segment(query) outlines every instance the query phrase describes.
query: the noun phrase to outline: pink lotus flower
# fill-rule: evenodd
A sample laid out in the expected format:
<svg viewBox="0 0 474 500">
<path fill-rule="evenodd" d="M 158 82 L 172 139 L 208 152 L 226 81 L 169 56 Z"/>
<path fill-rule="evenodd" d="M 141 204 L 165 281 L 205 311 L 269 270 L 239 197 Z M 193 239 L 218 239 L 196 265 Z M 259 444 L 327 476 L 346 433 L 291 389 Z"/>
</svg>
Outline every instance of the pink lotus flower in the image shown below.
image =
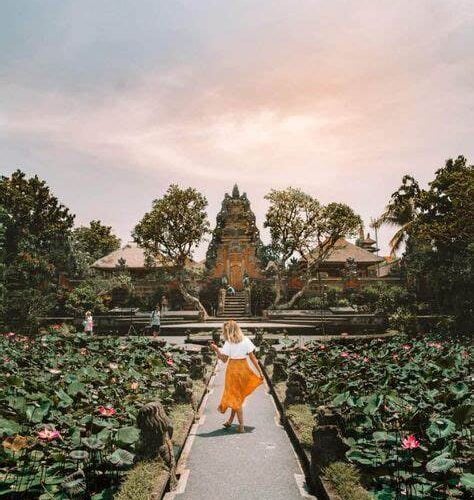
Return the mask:
<svg viewBox="0 0 474 500">
<path fill-rule="evenodd" d="M 10 358 L 5 356 L 3 359 L 5 363 L 7 363 L 11 361 L 11 360 Z"/>
<path fill-rule="evenodd" d="M 392 357 L 394 360 L 397 360 L 399 356 L 397 355 L 399 354 L 393 354 Z"/>
<path fill-rule="evenodd" d="M 6 333 L 5 336 L 10 338 L 15 336 L 16 334 L 13 332 L 8 332 L 10 333 Z"/>
<path fill-rule="evenodd" d="M 37 433 L 38 438 L 42 440 L 49 441 L 51 441 L 57 439 L 61 439 L 61 435 L 59 431 L 52 429 L 45 428 Z"/>
<path fill-rule="evenodd" d="M 113 370 L 118 369 L 119 365 L 116 363 L 109 363 L 109 368 Z"/>
<path fill-rule="evenodd" d="M 405 449 L 415 449 L 419 447 L 420 446 L 420 442 L 418 441 L 414 435 L 409 435 L 409 436 L 403 439 L 402 442 L 402 447 Z"/>
<path fill-rule="evenodd" d="M 427 346 L 432 347 L 433 347 L 439 350 L 440 349 L 442 348 L 442 344 L 438 342 L 429 342 L 428 341 Z"/>
<path fill-rule="evenodd" d="M 170 358 L 169 357 L 166 361 L 166 362 L 169 366 L 173 366 L 174 365 L 174 361 Z"/>
<path fill-rule="evenodd" d="M 85 356 L 86 354 L 87 356 L 88 352 L 87 348 L 81 348 L 79 351 L 80 354 Z"/>
<path fill-rule="evenodd" d="M 344 332 L 339 335 L 342 337 L 347 337 L 349 334 L 346 332 Z"/>
<path fill-rule="evenodd" d="M 350 356 L 350 354 L 346 352 L 342 352 L 341 355 L 341 357 L 345 358 L 349 358 Z"/>
<path fill-rule="evenodd" d="M 108 417 L 110 417 L 116 414 L 116 410 L 112 407 L 105 407 L 101 405 L 102 406 L 99 406 L 97 410 L 101 416 Z"/>
<path fill-rule="evenodd" d="M 409 350 L 411 349 L 411 345 L 407 344 L 404 344 L 402 347 L 404 348 L 402 349 Z"/>
<path fill-rule="evenodd" d="M 364 357 L 363 360 L 364 364 L 365 363 L 369 362 L 369 358 L 368 357 Z"/>
<path fill-rule="evenodd" d="M 326 348 L 326 346 L 324 345 L 320 345 L 319 348 L 321 350 L 325 350 Z"/>
<path fill-rule="evenodd" d="M 57 374 L 61 373 L 61 370 L 59 369 L 52 368 L 47 370 L 52 374 Z"/>
<path fill-rule="evenodd" d="M 137 382 L 132 382 L 130 386 L 131 390 L 137 390 L 139 387 L 139 383 Z"/>
</svg>

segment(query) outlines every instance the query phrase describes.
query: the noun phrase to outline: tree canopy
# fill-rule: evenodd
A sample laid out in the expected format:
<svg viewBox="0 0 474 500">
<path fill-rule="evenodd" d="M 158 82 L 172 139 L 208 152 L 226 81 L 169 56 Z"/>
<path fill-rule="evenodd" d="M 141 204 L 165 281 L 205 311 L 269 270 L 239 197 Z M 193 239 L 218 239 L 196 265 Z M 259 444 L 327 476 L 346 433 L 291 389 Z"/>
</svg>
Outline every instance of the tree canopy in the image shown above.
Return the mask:
<svg viewBox="0 0 474 500">
<path fill-rule="evenodd" d="M 190 273 L 186 266 L 191 260 L 195 249 L 209 231 L 209 224 L 206 211 L 207 201 L 205 197 L 194 188 L 181 188 L 176 185 L 171 185 L 163 197 L 158 199 L 154 200 L 151 211 L 145 214 L 134 230 L 133 235 L 135 241 L 145 249 L 150 255 L 164 257 L 177 281 L 181 292 L 186 301 L 193 303 L 207 317 L 207 313 L 197 297 L 189 291 Z"/>
<path fill-rule="evenodd" d="M 454 315 L 459 331 L 466 331 L 471 327 L 474 316 L 474 293 L 472 286 L 474 279 L 474 169 L 462 155 L 455 159 L 449 159 L 443 168 L 436 171 L 434 179 L 429 184 L 427 189 L 421 189 L 413 177 L 405 176 L 399 189 L 392 197 L 382 220 L 395 221 L 403 230 L 406 247 L 403 260 L 409 284 L 417 290 L 420 300 L 428 300 L 435 309 L 442 313 Z M 408 178 L 410 189 L 406 189 Z M 398 240 L 397 234 L 392 240 Z"/>
<path fill-rule="evenodd" d="M 73 230 L 73 237 L 79 247 L 88 254 L 93 262 L 102 257 L 119 248 L 121 242 L 119 238 L 113 234 L 111 226 L 103 225 L 100 220 L 92 220 L 89 224 L 89 226 L 81 226 Z"/>
<path fill-rule="evenodd" d="M 290 187 L 283 190 L 273 190 L 265 197 L 270 203 L 263 226 L 270 229 L 272 251 L 276 257 L 266 268 L 273 271 L 275 278 L 275 294 L 274 307 L 284 308 L 289 307 L 306 292 L 318 269 L 320 264 L 327 256 L 341 237 L 353 234 L 362 222 L 349 206 L 339 203 L 330 203 L 324 206 L 315 198 L 299 189 Z M 283 295 L 284 285 L 290 274 L 297 272 L 304 283 L 303 287 L 287 302 L 281 303 Z"/>
<path fill-rule="evenodd" d="M 69 211 L 51 192 L 45 182 L 36 176 L 29 178 L 18 169 L 10 177 L 2 176 L 0 180 L 0 206 L 4 214 L 2 222 L 4 237 L 3 251 L 5 296 L 4 305 L 5 320 L 14 319 L 22 323 L 35 321 L 38 316 L 50 310 L 54 303 L 53 296 L 58 273 L 66 268 L 68 259 L 68 241 L 73 223 L 74 217 Z"/>
</svg>

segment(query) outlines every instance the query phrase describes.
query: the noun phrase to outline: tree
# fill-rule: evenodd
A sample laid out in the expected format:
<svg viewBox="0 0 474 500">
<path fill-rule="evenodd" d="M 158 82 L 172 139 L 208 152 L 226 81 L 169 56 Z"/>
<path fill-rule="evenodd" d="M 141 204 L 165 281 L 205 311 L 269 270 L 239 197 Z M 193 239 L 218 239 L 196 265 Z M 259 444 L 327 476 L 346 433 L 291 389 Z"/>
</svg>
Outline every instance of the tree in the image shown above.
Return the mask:
<svg viewBox="0 0 474 500">
<path fill-rule="evenodd" d="M 119 249 L 121 241 L 118 237 L 113 234 L 111 226 L 103 225 L 100 220 L 92 220 L 88 226 L 82 226 L 74 229 L 73 234 L 73 238 L 77 243 L 80 249 L 87 253 L 90 257 L 91 263 L 115 250 Z"/>
<path fill-rule="evenodd" d="M 275 296 L 273 307 L 282 309 L 291 308 L 295 301 L 304 295 L 313 281 L 322 261 L 324 261 L 340 238 L 354 233 L 361 223 L 361 219 L 347 205 L 338 203 L 331 203 L 325 206 L 320 204 L 318 200 L 298 189 L 290 188 L 283 190 L 273 190 L 265 197 L 270 203 L 264 226 L 270 229 L 272 251 L 277 258 L 268 264 L 267 270 L 273 272 L 275 280 Z M 289 301 L 282 303 L 285 282 L 294 274 L 299 274 L 299 278 L 303 281 L 303 285 L 300 289 Z"/>
<path fill-rule="evenodd" d="M 203 195 L 193 188 L 182 189 L 176 185 L 171 185 L 164 196 L 153 201 L 152 211 L 145 214 L 134 230 L 133 235 L 135 241 L 154 257 L 164 258 L 166 264 L 177 281 L 178 287 L 186 302 L 194 304 L 204 317 L 207 318 L 207 312 L 194 291 L 189 289 L 195 280 L 195 276 L 189 265 L 194 250 L 202 240 L 205 234 L 209 232 L 209 224 L 206 213 L 207 201 Z"/>
<path fill-rule="evenodd" d="M 387 224 L 395 226 L 399 228 L 389 242 L 392 256 L 394 256 L 406 240 L 417 214 L 417 208 L 416 204 L 421 192 L 418 182 L 412 176 L 406 175 L 402 178 L 402 183 L 398 190 L 392 194 L 391 199 L 384 212 L 377 221 L 373 223 L 374 227 L 378 227 L 382 224 Z"/>
<path fill-rule="evenodd" d="M 38 316 L 51 310 L 55 304 L 57 276 L 59 272 L 66 268 L 68 257 L 68 241 L 73 223 L 74 217 L 65 206 L 59 203 L 46 184 L 36 176 L 29 178 L 18 169 L 10 177 L 2 176 L 0 180 L 0 206 L 6 215 L 3 219 L 4 237 L 3 257 L 5 266 L 4 277 L 5 292 L 4 311 L 8 323 L 16 322 L 22 325 L 34 322 Z"/>
<path fill-rule="evenodd" d="M 413 177 L 405 176 L 400 189 L 392 196 L 392 200 L 388 207 L 393 215 L 400 214 L 399 221 L 404 220 L 404 236 L 406 245 L 403 262 L 409 285 L 418 293 L 418 297 L 424 300 L 429 299 L 439 312 L 454 316 L 456 328 L 463 333 L 470 330 L 474 316 L 474 292 L 472 286 L 474 279 L 474 184 L 474 169 L 462 155 L 455 160 L 451 159 L 446 162 L 444 167 L 436 171 L 434 180 L 429 183 L 428 189 L 420 189 Z M 406 188 L 406 179 L 410 180 L 410 189 Z"/>
</svg>

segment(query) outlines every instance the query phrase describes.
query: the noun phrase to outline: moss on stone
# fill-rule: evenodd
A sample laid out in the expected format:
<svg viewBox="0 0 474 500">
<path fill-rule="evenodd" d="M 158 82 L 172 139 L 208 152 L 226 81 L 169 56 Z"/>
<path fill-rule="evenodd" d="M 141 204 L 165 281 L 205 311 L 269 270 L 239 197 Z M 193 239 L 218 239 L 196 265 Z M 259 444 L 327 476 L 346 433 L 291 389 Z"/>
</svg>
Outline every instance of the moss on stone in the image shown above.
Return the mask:
<svg viewBox="0 0 474 500">
<path fill-rule="evenodd" d="M 291 420 L 294 429 L 302 446 L 307 449 L 311 449 L 313 443 L 312 432 L 315 421 L 310 409 L 306 404 L 296 404 L 294 405 L 289 405 L 286 411 L 287 418 Z"/>
<path fill-rule="evenodd" d="M 342 462 L 334 462 L 326 467 L 323 471 L 324 476 L 332 485 L 342 500 L 371 500 L 373 497 L 360 485 L 360 473 L 354 465 Z"/>
</svg>

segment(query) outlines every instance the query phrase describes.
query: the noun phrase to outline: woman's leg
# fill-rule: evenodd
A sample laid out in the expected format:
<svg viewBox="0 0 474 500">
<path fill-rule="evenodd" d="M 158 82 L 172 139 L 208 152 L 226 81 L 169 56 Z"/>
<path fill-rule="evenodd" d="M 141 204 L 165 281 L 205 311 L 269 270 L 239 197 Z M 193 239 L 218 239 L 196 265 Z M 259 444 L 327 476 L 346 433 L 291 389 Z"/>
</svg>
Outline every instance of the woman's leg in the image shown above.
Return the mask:
<svg viewBox="0 0 474 500">
<path fill-rule="evenodd" d="M 229 428 L 235 418 L 236 412 L 235 410 L 231 410 L 231 413 L 229 418 L 225 423 L 224 425 Z"/>
<path fill-rule="evenodd" d="M 240 409 L 236 411 L 239 424 L 239 432 L 244 432 L 244 425 L 243 412 L 243 408 L 241 407 Z"/>
</svg>

